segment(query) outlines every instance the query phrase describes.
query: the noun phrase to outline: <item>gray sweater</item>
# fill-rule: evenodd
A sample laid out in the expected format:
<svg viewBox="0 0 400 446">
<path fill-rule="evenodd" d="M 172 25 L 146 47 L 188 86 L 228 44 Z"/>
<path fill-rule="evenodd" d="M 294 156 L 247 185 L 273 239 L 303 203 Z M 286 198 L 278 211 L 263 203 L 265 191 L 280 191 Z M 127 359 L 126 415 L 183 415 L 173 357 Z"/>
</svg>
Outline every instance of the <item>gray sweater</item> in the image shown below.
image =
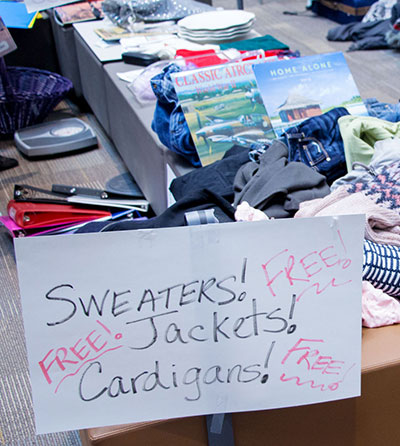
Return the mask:
<svg viewBox="0 0 400 446">
<path fill-rule="evenodd" d="M 288 147 L 282 142 L 276 139 L 271 145 L 260 157 L 259 162 L 250 161 L 242 166 L 237 172 L 234 182 L 234 207 L 244 201 L 248 202 L 252 207 L 264 211 L 268 217 L 281 218 L 292 217 L 298 209 L 301 202 L 324 197 L 331 192 L 324 176 L 301 162 L 288 162 Z"/>
</svg>

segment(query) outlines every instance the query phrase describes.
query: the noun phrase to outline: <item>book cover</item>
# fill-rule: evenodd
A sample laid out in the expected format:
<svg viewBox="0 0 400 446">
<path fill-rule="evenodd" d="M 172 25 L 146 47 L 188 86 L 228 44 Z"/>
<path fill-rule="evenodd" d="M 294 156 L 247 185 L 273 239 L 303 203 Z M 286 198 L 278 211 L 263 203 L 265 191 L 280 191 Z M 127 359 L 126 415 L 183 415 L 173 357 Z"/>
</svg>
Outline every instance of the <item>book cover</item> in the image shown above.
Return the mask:
<svg viewBox="0 0 400 446">
<path fill-rule="evenodd" d="M 111 27 L 103 28 L 98 28 L 94 29 L 94 32 L 105 41 L 108 42 L 116 42 L 123 38 L 129 38 L 133 37 L 137 35 L 135 33 L 118 26 L 109 26 Z"/>
<path fill-rule="evenodd" d="M 57 17 L 60 22 L 64 25 L 86 21 L 94 20 L 99 19 L 103 17 L 102 6 L 102 0 L 92 0 L 94 1 L 79 2 L 65 5 L 57 7 L 54 10 Z"/>
<path fill-rule="evenodd" d="M 171 74 L 175 89 L 202 165 L 207 165 L 222 158 L 225 152 L 234 145 L 240 145 L 248 147 L 256 143 L 268 142 L 276 136 L 258 90 L 253 70 L 253 64 L 258 63 L 264 59 L 251 60 L 207 67 Z"/>
<path fill-rule="evenodd" d="M 368 115 L 367 111 L 362 100 L 357 86 L 342 52 L 321 54 L 255 65 L 254 72 L 259 90 L 277 136 L 281 135 L 284 130 L 297 124 L 311 117 L 322 114 L 336 107 L 345 107 L 351 115 Z"/>
</svg>

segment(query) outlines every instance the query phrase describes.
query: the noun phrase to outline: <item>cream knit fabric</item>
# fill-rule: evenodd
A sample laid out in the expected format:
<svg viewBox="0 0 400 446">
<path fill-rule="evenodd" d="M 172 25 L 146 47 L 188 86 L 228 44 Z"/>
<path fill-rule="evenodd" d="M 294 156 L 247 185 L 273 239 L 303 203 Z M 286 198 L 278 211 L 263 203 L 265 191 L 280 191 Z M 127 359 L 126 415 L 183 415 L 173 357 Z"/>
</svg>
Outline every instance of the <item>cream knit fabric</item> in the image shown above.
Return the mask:
<svg viewBox="0 0 400 446">
<path fill-rule="evenodd" d="M 376 243 L 389 244 L 400 246 L 400 214 L 377 204 L 362 192 L 349 194 L 345 186 L 341 186 L 333 192 L 324 198 L 307 201 L 300 204 L 300 208 L 295 215 L 295 218 L 299 218 L 319 216 L 330 216 L 352 214 L 366 214 L 365 238 Z"/>
</svg>

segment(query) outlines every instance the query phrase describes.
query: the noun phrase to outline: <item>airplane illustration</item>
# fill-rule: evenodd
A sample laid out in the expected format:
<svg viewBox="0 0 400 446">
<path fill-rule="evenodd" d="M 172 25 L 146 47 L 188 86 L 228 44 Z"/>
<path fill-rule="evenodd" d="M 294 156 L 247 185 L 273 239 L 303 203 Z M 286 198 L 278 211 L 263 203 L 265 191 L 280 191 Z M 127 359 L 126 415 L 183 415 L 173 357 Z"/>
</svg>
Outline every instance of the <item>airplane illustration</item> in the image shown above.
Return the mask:
<svg viewBox="0 0 400 446">
<path fill-rule="evenodd" d="M 216 143 L 236 143 L 241 145 L 248 146 L 255 142 L 262 142 L 262 140 L 270 141 L 266 137 L 265 132 L 270 126 L 267 116 L 260 114 L 255 113 L 251 114 L 243 114 L 233 119 L 225 119 L 214 116 L 207 116 L 205 125 L 201 125 L 199 113 L 197 113 L 199 128 L 195 133 L 197 137 L 203 139 L 208 148 L 210 148 L 209 142 Z"/>
</svg>

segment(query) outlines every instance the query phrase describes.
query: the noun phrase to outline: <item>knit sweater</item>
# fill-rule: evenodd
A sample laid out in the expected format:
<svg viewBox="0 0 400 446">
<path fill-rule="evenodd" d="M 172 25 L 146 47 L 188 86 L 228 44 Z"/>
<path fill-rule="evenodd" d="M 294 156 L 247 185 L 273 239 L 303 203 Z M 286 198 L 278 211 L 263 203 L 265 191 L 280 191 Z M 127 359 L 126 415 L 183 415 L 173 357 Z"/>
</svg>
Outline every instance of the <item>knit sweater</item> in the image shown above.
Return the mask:
<svg viewBox="0 0 400 446">
<path fill-rule="evenodd" d="M 378 204 L 365 195 L 363 192 L 351 193 L 347 191 L 345 186 L 341 186 L 333 192 L 324 198 L 309 201 L 301 203 L 299 210 L 295 215 L 296 219 L 297 217 L 330 216 L 352 214 L 366 214 L 365 238 L 376 243 L 388 244 L 400 246 L 400 214 L 393 210 L 384 207 Z"/>
</svg>

